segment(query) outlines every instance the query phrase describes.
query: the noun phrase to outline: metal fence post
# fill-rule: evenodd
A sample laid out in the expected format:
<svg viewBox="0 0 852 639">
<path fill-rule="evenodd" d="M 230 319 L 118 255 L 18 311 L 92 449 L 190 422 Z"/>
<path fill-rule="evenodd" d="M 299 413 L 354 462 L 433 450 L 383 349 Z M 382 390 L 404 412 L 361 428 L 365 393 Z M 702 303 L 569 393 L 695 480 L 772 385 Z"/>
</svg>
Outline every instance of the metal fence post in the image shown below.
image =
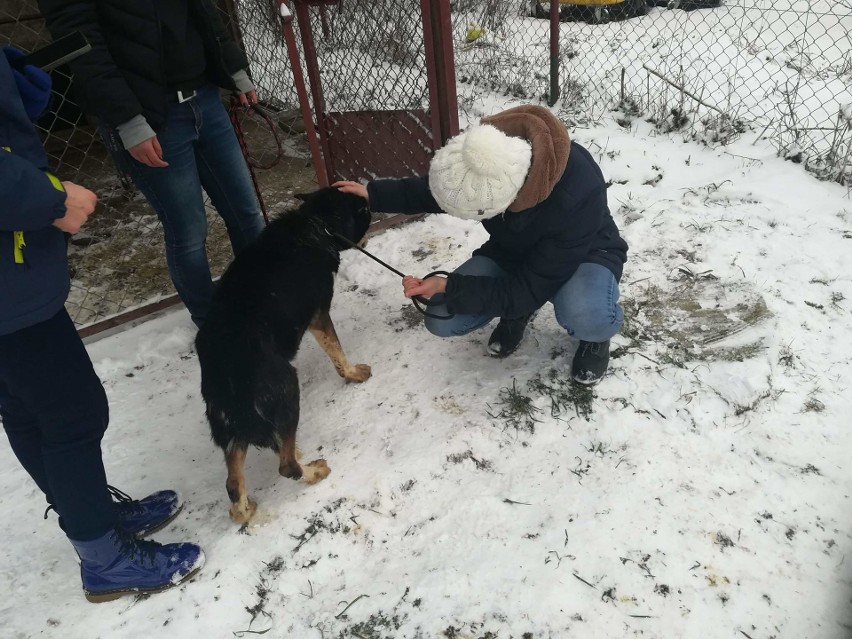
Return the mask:
<svg viewBox="0 0 852 639">
<path fill-rule="evenodd" d="M 456 85 L 454 50 L 452 36 L 452 23 L 449 0 L 431 0 L 431 22 L 434 47 L 434 56 L 437 74 L 438 99 L 441 125 L 440 140 L 442 144 L 459 133 L 458 108 Z"/>
<path fill-rule="evenodd" d="M 326 110 L 322 94 L 321 79 L 317 56 L 317 52 L 310 21 L 309 4 L 308 0 L 294 0 L 295 9 L 298 20 L 311 92 L 313 99 L 314 112 L 317 117 L 317 125 L 323 160 L 323 172 L 317 166 L 317 179 L 320 187 L 328 186 L 333 179 L 333 171 L 327 136 L 326 125 L 324 121 Z"/>
<path fill-rule="evenodd" d="M 424 55 L 426 64 L 427 76 L 427 85 L 429 100 L 429 114 L 431 122 L 431 135 L 433 148 L 437 149 L 444 143 L 445 139 L 443 135 L 445 115 L 442 106 L 442 74 L 439 70 L 438 53 L 440 48 L 436 40 L 434 20 L 434 0 L 421 0 L 421 18 L 423 26 Z"/>
<path fill-rule="evenodd" d="M 295 87 L 305 128 L 305 132 L 311 153 L 312 161 L 319 185 L 328 186 L 327 172 L 324 165 L 323 158 L 319 145 L 308 98 L 304 75 L 302 74 L 301 61 L 293 28 L 293 15 L 285 0 L 277 0 L 281 22 L 282 35 L 286 43 L 293 74 Z"/>
<path fill-rule="evenodd" d="M 548 100 L 548 105 L 553 106 L 557 101 L 560 93 L 559 84 L 559 33 L 560 29 L 559 10 L 559 0 L 550 0 L 550 88 Z"/>
</svg>

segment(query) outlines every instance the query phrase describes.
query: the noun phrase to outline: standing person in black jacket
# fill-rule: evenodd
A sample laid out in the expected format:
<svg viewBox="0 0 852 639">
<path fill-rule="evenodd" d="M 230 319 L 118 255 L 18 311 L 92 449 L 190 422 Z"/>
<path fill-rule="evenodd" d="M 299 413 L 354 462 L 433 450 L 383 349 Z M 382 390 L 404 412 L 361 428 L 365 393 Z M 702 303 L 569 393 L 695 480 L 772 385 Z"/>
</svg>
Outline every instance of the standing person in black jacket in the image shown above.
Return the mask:
<svg viewBox="0 0 852 639">
<path fill-rule="evenodd" d="M 481 220 L 491 238 L 449 277 L 421 279 L 408 276 L 402 280 L 406 297 L 420 295 L 431 298 L 430 311 L 436 315 L 456 314 L 449 320 L 426 318 L 427 330 L 442 337 L 465 335 L 499 316 L 500 320 L 487 345 L 490 354 L 502 358 L 517 350 L 531 316 L 549 300 L 553 303 L 558 323 L 578 342 L 571 373 L 575 382 L 589 386 L 600 382 L 608 367 L 610 338 L 617 333 L 623 321 L 618 286 L 627 250 L 607 207 L 606 186 L 601 170 L 586 149 L 570 140 L 564 125 L 543 106 L 519 106 L 490 117 L 449 141 L 432 159 L 428 177 L 372 181 L 366 187 L 353 182 L 338 182 L 339 189 L 366 197 L 372 210 L 380 212 L 445 212 L 461 218 Z"/>
<path fill-rule="evenodd" d="M 226 224 L 235 255 L 264 228 L 251 179 L 228 116 L 221 102 L 218 86 L 236 92 L 243 103 L 256 102 L 256 93 L 247 73 L 248 61 L 237 45 L 230 40 L 210 0 L 38 0 L 54 39 L 75 31 L 83 32 L 94 47 L 90 53 L 71 63 L 81 108 L 98 118 L 106 140 L 115 150 L 119 161 L 158 214 L 164 228 L 167 261 L 172 281 L 197 326 L 203 323 L 214 291 L 206 249 L 207 225 L 202 189 L 207 193 Z"/>
</svg>

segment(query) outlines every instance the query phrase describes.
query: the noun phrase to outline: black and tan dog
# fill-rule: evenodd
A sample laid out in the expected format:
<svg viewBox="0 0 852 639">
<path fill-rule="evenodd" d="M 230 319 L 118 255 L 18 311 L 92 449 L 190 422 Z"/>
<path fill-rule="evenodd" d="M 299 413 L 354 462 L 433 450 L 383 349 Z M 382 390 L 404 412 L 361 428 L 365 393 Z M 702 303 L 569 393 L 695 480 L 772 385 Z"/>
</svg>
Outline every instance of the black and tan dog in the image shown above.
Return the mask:
<svg viewBox="0 0 852 639">
<path fill-rule="evenodd" d="M 219 282 L 209 315 L 195 339 L 201 370 L 201 389 L 214 443 L 224 450 L 228 472 L 226 487 L 231 502 L 230 517 L 239 524 L 251 519 L 257 504 L 247 496 L 243 465 L 249 445 L 276 450 L 280 457 L 279 474 L 285 477 L 317 483 L 331 472 L 322 458 L 300 466 L 296 456 L 296 434 L 299 418 L 299 382 L 293 361 L 306 329 L 311 332 L 332 361 L 339 375 L 350 382 L 363 382 L 371 376 L 369 365 L 351 365 L 343 352 L 329 314 L 335 277 L 340 261 L 340 251 L 349 246 L 334 237 L 334 232 L 358 244 L 364 237 L 371 219 L 364 199 L 329 188 L 301 197 L 302 205 L 271 222 L 255 243 L 247 247 L 230 265 Z"/>
</svg>

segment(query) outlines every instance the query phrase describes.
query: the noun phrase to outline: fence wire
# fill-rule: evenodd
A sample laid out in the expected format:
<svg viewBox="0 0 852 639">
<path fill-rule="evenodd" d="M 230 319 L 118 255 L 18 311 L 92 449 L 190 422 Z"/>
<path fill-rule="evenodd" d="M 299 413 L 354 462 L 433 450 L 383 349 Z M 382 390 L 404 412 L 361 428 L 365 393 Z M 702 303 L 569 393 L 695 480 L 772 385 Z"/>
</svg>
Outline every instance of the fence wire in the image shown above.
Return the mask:
<svg viewBox="0 0 852 639">
<path fill-rule="evenodd" d="M 81 231 L 69 240 L 69 262 L 72 284 L 66 308 L 78 326 L 89 324 L 174 293 L 165 263 L 162 228 L 157 217 L 144 198 L 116 168 L 93 123 L 80 112 L 75 99 L 72 74 L 66 66 L 52 71 L 53 93 L 50 112 L 36 123 L 53 167 L 61 179 L 74 181 L 95 191 L 99 197 L 98 208 Z M 244 42 L 251 61 L 260 99 L 270 104 L 286 155 L 274 169 L 257 173 L 263 197 L 273 212 L 292 202 L 292 192 L 314 190 L 316 182 L 309 160 L 291 78 L 287 79 L 288 62 L 272 0 L 242 0 L 238 22 L 247 26 Z M 4 0 L 0 5 L 0 46 L 11 45 L 28 52 L 51 42 L 35 0 Z M 225 226 L 208 202 L 209 230 L 207 248 L 214 276 L 222 272 L 232 256 Z M 277 150 L 268 126 L 256 117 L 241 116 L 249 148 L 260 164 L 267 162 Z"/>
<path fill-rule="evenodd" d="M 596 124 L 608 110 L 621 110 L 626 126 L 632 117 L 642 115 L 664 131 L 681 130 L 708 144 L 727 143 L 749 130 L 773 142 L 781 155 L 801 163 L 819 178 L 852 184 L 852 3 L 848 0 L 696 0 L 606 2 L 601 0 L 594 7 L 561 2 L 559 60 L 561 85 L 558 108 L 563 118 L 572 125 Z M 460 107 L 474 117 L 491 110 L 493 94 L 523 101 L 541 99 L 549 93 L 549 0 L 455 0 L 452 4 Z"/>
<path fill-rule="evenodd" d="M 595 6 L 560 3 L 558 64 L 561 85 L 556 110 L 572 126 L 596 124 L 611 110 L 626 127 L 634 117 L 645 117 L 662 131 L 678 131 L 709 144 L 724 144 L 746 133 L 772 141 L 780 153 L 822 178 L 852 185 L 852 0 L 692 0 L 599 2 Z M 337 176 L 355 178 L 421 172 L 432 148 L 424 37 L 420 4 L 413 0 L 346 0 L 340 4 L 309 8 L 325 111 L 315 117 L 327 135 L 327 156 Z M 68 247 L 73 285 L 67 308 L 78 324 L 87 324 L 173 292 L 165 265 L 162 232 L 155 213 L 114 166 L 94 127 L 76 106 L 71 75 L 67 67 L 53 71 L 54 95 L 51 111 L 37 123 L 52 163 L 61 177 L 93 188 L 100 196 L 99 209 Z M 490 113 L 506 101 L 540 102 L 550 94 L 550 0 L 454 0 L 450 1 L 459 108 L 471 118 Z M 314 189 L 315 182 L 275 0 L 217 0 L 250 59 L 253 78 L 283 140 L 285 156 L 275 169 L 257 172 L 262 195 L 273 214 L 291 202 L 292 193 Z M 31 51 L 50 41 L 35 0 L 6 0 L 0 4 L 0 42 Z M 248 145 L 259 164 L 266 164 L 277 149 L 265 123 L 243 115 Z M 210 208 L 208 249 L 215 274 L 221 271 L 232 256 L 223 223 Z M 421 157 L 405 156 L 410 148 L 420 149 Z"/>
<path fill-rule="evenodd" d="M 421 7 L 417 0 L 346 0 L 335 5 L 311 7 L 308 13 L 315 46 L 315 57 L 322 97 L 321 112 L 316 114 L 326 157 L 333 179 L 368 179 L 416 174 L 426 170 L 433 145 L 426 52 Z"/>
</svg>

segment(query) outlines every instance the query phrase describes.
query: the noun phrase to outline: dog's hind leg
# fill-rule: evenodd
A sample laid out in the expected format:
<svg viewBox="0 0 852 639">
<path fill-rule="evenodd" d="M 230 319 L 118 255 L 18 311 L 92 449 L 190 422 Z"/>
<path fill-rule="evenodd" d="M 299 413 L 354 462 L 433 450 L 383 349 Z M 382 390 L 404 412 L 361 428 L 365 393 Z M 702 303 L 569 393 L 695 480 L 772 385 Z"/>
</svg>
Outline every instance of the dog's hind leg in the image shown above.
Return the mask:
<svg viewBox="0 0 852 639">
<path fill-rule="evenodd" d="M 225 451 L 225 455 L 228 473 L 226 484 L 226 489 L 232 503 L 229 513 L 233 521 L 241 524 L 249 521 L 256 511 L 257 503 L 247 497 L 244 469 L 247 447 L 232 442 Z"/>
<path fill-rule="evenodd" d="M 343 351 L 328 311 L 319 310 L 308 327 L 314 337 L 332 361 L 338 374 L 348 382 L 364 382 L 371 376 L 371 370 L 369 366 L 364 364 L 351 365 Z"/>
<path fill-rule="evenodd" d="M 324 459 L 315 460 L 305 464 L 300 464 L 301 453 L 296 446 L 296 434 L 300 415 L 299 394 L 299 383 L 295 368 L 288 364 L 287 369 L 280 374 L 280 387 L 282 391 L 276 413 L 279 462 L 279 475 L 296 480 L 301 479 L 310 484 L 317 483 L 329 475 L 330 470 Z"/>
<path fill-rule="evenodd" d="M 296 432 L 294 429 L 283 438 L 279 450 L 279 474 L 283 477 L 295 480 L 302 478 L 303 474 L 302 468 L 298 462 L 295 444 L 295 438 Z"/>
<path fill-rule="evenodd" d="M 324 459 L 317 459 L 305 464 L 299 464 L 300 453 L 295 447 L 295 429 L 290 436 L 283 439 L 279 452 L 280 461 L 279 468 L 279 475 L 296 480 L 303 479 L 306 483 L 313 484 L 325 479 L 330 473 L 330 469 Z"/>
</svg>

